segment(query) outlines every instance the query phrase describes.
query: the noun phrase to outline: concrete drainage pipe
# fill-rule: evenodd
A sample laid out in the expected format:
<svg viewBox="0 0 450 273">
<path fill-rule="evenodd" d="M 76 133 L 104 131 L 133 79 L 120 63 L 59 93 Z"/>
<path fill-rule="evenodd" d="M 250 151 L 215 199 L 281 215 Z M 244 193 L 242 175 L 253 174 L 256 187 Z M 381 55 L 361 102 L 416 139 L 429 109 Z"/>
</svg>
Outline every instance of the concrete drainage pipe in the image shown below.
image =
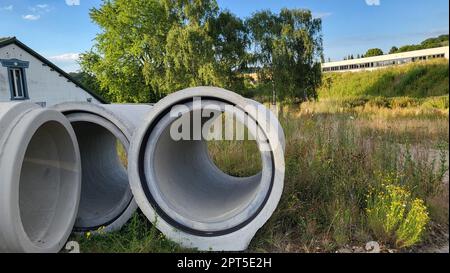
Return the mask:
<svg viewBox="0 0 450 273">
<path fill-rule="evenodd" d="M 32 103 L 0 103 L 0 248 L 0 252 L 58 252 L 64 245 L 71 232 L 76 217 L 80 194 L 81 182 L 81 167 L 79 151 L 75 134 L 68 120 L 60 112 L 43 109 Z"/>
<path fill-rule="evenodd" d="M 129 153 L 128 170 L 131 187 L 138 205 L 149 220 L 155 223 L 158 229 L 171 239 L 186 247 L 196 248 L 200 250 L 225 251 L 237 251 L 246 249 L 257 231 L 270 217 L 276 208 L 282 193 L 284 181 L 284 136 L 277 119 L 263 106 L 224 89 L 208 87 L 199 87 L 184 90 L 170 95 L 156 104 L 143 124 L 135 133 Z M 214 118 L 209 119 L 201 114 L 207 112 L 206 117 L 217 116 L 222 113 L 231 112 L 241 122 L 245 122 L 250 134 L 257 136 L 256 140 L 261 154 L 262 171 L 254 176 L 242 178 L 233 177 L 223 172 L 213 163 L 208 154 L 205 137 L 196 138 L 192 135 L 205 128 L 209 129 Z M 180 140 L 173 137 L 174 124 L 191 121 L 189 135 L 193 138 Z M 197 115 L 201 117 L 200 125 L 196 125 L 192 118 Z M 176 115 L 171 111 L 177 108 Z"/>
<path fill-rule="evenodd" d="M 73 231 L 80 232 L 94 231 L 101 229 L 105 232 L 119 230 L 129 219 L 137 208 L 129 185 L 126 167 L 127 152 L 133 132 L 142 119 L 151 108 L 147 105 L 99 105 L 88 103 L 65 103 L 54 106 L 54 109 L 61 111 L 71 122 L 77 137 L 81 154 L 82 170 L 82 185 L 79 211 Z M 119 148 L 123 148 L 125 162 L 118 155 Z"/>
</svg>

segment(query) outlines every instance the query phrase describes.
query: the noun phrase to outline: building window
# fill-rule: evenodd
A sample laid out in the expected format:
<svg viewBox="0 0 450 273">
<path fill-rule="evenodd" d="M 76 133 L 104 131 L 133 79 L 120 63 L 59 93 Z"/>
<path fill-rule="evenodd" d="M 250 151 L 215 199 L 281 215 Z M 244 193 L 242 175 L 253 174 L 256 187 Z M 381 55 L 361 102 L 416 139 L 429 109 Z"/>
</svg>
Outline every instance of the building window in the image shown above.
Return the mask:
<svg viewBox="0 0 450 273">
<path fill-rule="evenodd" d="M 29 99 L 27 87 L 26 76 L 25 69 L 29 67 L 29 62 L 21 61 L 22 60 L 12 59 L 6 60 L 0 59 L 2 66 L 7 68 L 8 72 L 9 84 L 10 86 L 11 100 L 25 100 Z"/>
<path fill-rule="evenodd" d="M 27 99 L 27 93 L 25 89 L 25 85 L 22 68 L 13 68 L 9 69 L 9 76 L 11 84 L 10 83 L 11 91 L 11 98 L 15 100 L 20 100 Z"/>
</svg>

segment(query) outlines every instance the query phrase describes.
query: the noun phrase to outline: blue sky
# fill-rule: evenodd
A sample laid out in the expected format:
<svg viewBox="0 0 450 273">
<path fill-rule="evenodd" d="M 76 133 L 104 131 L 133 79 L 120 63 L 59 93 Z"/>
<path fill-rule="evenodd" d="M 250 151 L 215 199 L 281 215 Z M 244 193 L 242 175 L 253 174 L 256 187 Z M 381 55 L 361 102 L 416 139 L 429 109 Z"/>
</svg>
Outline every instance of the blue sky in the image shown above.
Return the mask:
<svg viewBox="0 0 450 273">
<path fill-rule="evenodd" d="M 220 6 L 231 11 L 242 18 L 247 17 L 257 10 L 270 9 L 276 12 L 284 7 L 293 8 L 306 8 L 311 10 L 315 16 L 323 19 L 324 52 L 326 57 L 336 61 L 349 54 L 357 54 L 364 53 L 368 48 L 377 47 L 387 50 L 394 45 L 400 46 L 406 44 L 417 43 L 427 38 L 449 33 L 449 0 L 443 0 L 218 0 Z M 79 53 L 88 50 L 92 47 L 94 37 L 100 30 L 91 21 L 88 14 L 90 8 L 97 7 L 101 4 L 102 0 L 0 0 L 0 36 L 15 36 L 23 42 L 55 63 L 68 72 L 74 71 L 79 68 L 75 60 Z"/>
</svg>

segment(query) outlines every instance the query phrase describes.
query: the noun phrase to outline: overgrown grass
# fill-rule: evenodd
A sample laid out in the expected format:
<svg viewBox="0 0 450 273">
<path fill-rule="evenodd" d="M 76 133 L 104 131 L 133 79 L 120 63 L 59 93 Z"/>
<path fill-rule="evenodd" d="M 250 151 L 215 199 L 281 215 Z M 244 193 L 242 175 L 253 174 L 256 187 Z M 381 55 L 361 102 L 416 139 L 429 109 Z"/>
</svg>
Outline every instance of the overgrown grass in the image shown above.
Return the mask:
<svg viewBox="0 0 450 273">
<path fill-rule="evenodd" d="M 214 163 L 224 172 L 232 176 L 239 177 L 249 177 L 258 174 L 261 170 L 261 157 L 257 146 L 256 141 L 250 141 L 210 141 L 208 144 L 209 154 Z"/>
<path fill-rule="evenodd" d="M 106 253 L 168 253 L 193 251 L 189 250 L 183 249 L 176 244 L 168 240 L 157 230 L 155 226 L 148 221 L 142 213 L 136 212 L 127 224 L 119 231 L 111 233 L 103 233 L 100 231 L 95 235 L 88 233 L 81 235 L 75 235 L 70 239 L 79 242 L 81 252 Z"/>
<path fill-rule="evenodd" d="M 278 210 L 252 243 L 252 250 L 263 251 L 329 251 L 349 243 L 360 243 L 372 239 L 378 239 L 369 229 L 365 212 L 367 190 L 380 184 L 377 173 L 394 173 L 402 177 L 401 184 L 408 188 L 415 197 L 428 200 L 442 193 L 442 179 L 447 167 L 439 163 L 440 159 L 430 160 L 428 156 L 413 149 L 406 149 L 397 143 L 385 140 L 376 129 L 369 134 L 363 132 L 371 128 L 364 128 L 365 118 L 346 113 L 300 113 L 296 119 L 289 115 L 283 119 L 283 125 L 287 134 L 286 171 L 286 190 Z M 424 144 L 428 148 L 437 147 L 439 142 L 448 140 L 448 134 L 446 139 L 437 137 Z M 435 126 L 444 126 L 448 131 L 448 123 L 443 120 L 434 120 Z M 390 127 L 389 132 L 395 131 L 396 127 Z M 443 168 L 436 173 L 436 168 Z"/>
<path fill-rule="evenodd" d="M 348 244 L 362 245 L 371 240 L 386 241 L 368 224 L 367 199 L 370 189 L 379 188 L 383 181 L 379 178 L 384 175 L 393 175 L 398 178 L 397 184 L 409 192 L 412 199 L 423 200 L 433 225 L 427 225 L 425 231 L 415 243 L 428 239 L 429 234 L 435 223 L 448 228 L 448 209 L 442 199 L 445 194 L 443 179 L 448 169 L 447 157 L 448 143 L 448 113 L 433 113 L 424 112 L 417 114 L 409 113 L 409 109 L 377 109 L 357 109 L 333 112 L 317 111 L 312 106 L 307 110 L 296 107 L 285 108 L 280 119 L 286 135 L 286 173 L 284 193 L 277 209 L 270 220 L 257 234 L 250 246 L 249 252 L 312 252 L 333 251 Z M 121 231 L 109 235 L 77 238 L 81 243 L 81 250 L 87 252 L 163 252 L 184 251 L 164 238 L 145 217 L 138 215 Z M 211 142 L 209 148 L 213 159 L 220 168 L 231 175 L 244 176 L 253 174 L 260 168 L 258 153 L 254 144 L 245 142 Z M 426 126 L 422 131 L 413 126 L 419 122 L 419 126 Z M 394 242 L 390 247 L 403 246 Z M 429 151 L 435 151 L 431 157 Z"/>
</svg>

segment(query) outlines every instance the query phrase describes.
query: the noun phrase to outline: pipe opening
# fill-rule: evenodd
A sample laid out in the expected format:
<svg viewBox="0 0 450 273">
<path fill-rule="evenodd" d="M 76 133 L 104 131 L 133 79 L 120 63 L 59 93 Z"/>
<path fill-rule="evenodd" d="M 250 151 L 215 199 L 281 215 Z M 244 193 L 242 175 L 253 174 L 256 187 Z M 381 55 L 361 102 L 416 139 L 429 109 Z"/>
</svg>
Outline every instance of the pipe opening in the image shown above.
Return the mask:
<svg viewBox="0 0 450 273">
<path fill-rule="evenodd" d="M 228 174 L 219 169 L 210 157 L 207 140 L 203 137 L 199 140 L 175 140 L 171 132 L 173 125 L 183 119 L 191 119 L 190 126 L 195 126 L 192 118 L 206 110 L 219 115 L 228 111 L 224 102 L 210 100 L 202 102 L 201 108 L 197 108 L 193 103 L 185 103 L 186 109 L 179 117 L 168 114 L 161 118 L 153 129 L 146 145 L 144 169 L 149 190 L 156 204 L 169 218 L 188 230 L 193 230 L 203 233 L 208 234 L 230 230 L 251 220 L 264 205 L 272 184 L 273 160 L 270 152 L 255 149 L 258 154 L 260 168 L 256 173 L 242 177 Z M 247 123 L 247 131 L 255 137 L 258 124 L 249 117 Z M 208 128 L 214 116 L 210 118 L 201 118 L 201 128 Z M 243 111 L 239 110 L 236 116 L 243 117 L 248 117 Z M 197 130 L 192 127 L 191 134 Z M 264 144 L 257 141 L 258 146 Z M 244 165 L 249 162 L 239 162 Z M 217 155 L 218 158 L 225 155 Z"/>
<path fill-rule="evenodd" d="M 71 221 L 72 212 L 77 203 L 77 180 L 78 171 L 75 167 L 77 163 L 76 152 L 71 138 L 65 127 L 58 122 L 50 121 L 39 127 L 32 137 L 26 150 L 21 169 L 19 188 L 19 206 L 21 222 L 25 232 L 32 243 L 39 247 L 55 245 L 65 234 Z"/>
<path fill-rule="evenodd" d="M 258 175 L 262 170 L 262 161 L 260 152 L 256 140 L 252 140 L 248 137 L 250 136 L 248 129 L 240 121 L 225 114 L 222 114 L 219 118 L 223 122 L 222 136 L 222 140 L 211 139 L 207 141 L 208 154 L 214 164 L 224 173 L 236 177 L 248 177 Z M 242 128 L 243 130 L 241 139 L 236 138 L 236 132 L 232 139 L 227 139 L 225 134 L 226 128 L 229 121 L 232 121 L 228 124 L 235 124 L 237 128 Z"/>
<path fill-rule="evenodd" d="M 132 199 L 132 194 L 129 186 L 127 172 L 125 166 L 126 151 L 128 148 L 128 141 L 124 134 L 116 127 L 111 123 L 102 118 L 98 117 L 93 118 L 90 114 L 70 114 L 68 117 L 72 124 L 78 140 L 80 151 L 82 167 L 82 182 L 80 203 L 78 215 L 75 225 L 75 229 L 80 231 L 93 230 L 109 224 L 116 220 L 126 210 Z"/>
</svg>

